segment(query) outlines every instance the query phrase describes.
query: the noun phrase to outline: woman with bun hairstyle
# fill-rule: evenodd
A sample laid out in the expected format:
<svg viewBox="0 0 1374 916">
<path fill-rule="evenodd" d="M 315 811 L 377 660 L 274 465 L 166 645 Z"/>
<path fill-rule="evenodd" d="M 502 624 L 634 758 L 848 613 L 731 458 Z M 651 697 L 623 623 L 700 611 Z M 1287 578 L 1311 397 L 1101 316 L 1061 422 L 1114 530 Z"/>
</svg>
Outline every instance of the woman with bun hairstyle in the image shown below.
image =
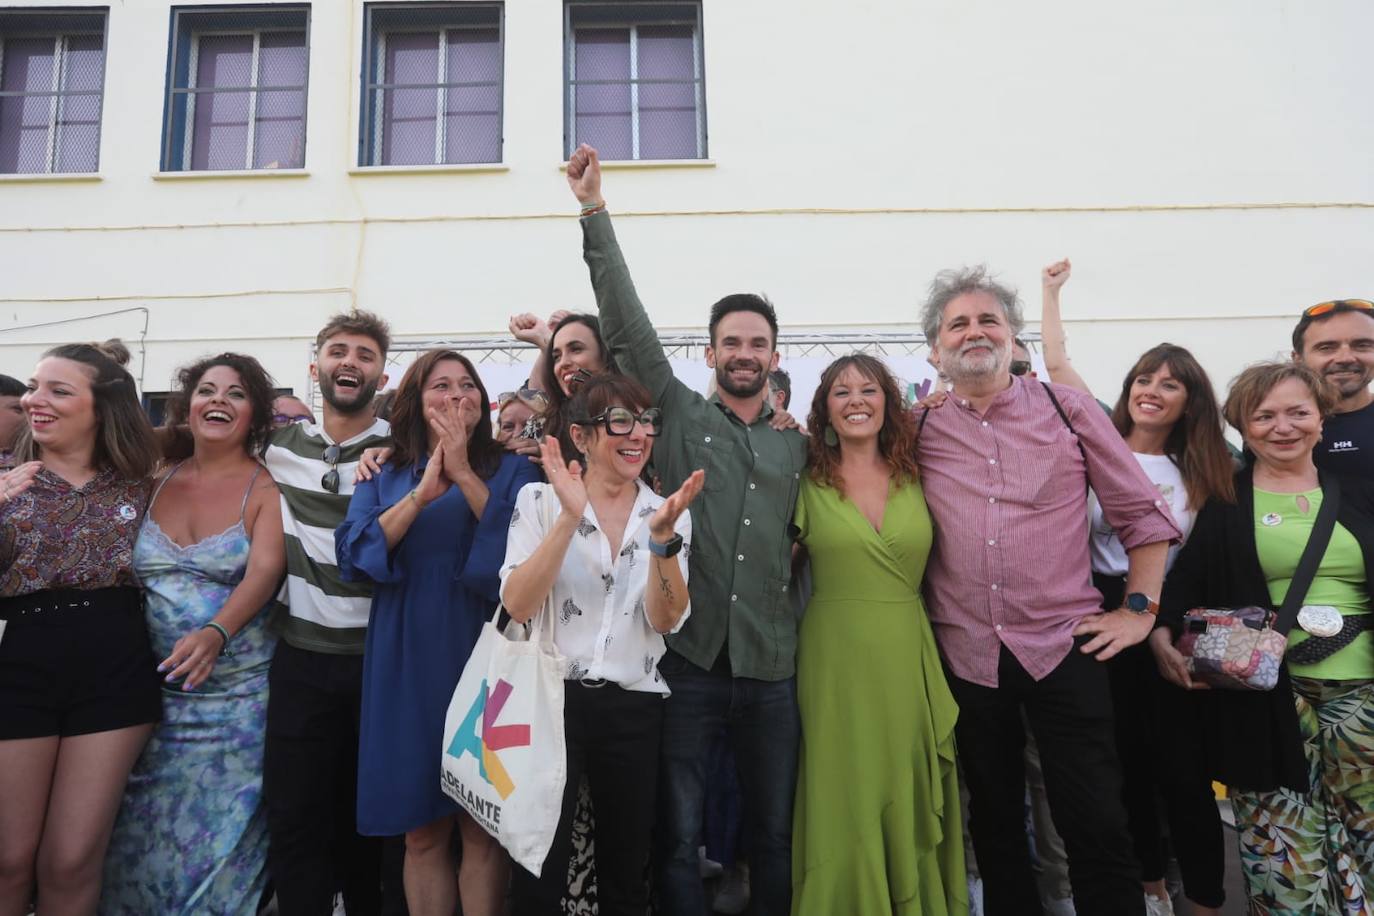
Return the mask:
<svg viewBox="0 0 1374 916">
<path fill-rule="evenodd" d="M 158 458 L 153 432 L 141 407 L 134 379 L 124 367 L 130 353 L 121 343 L 63 345 L 45 352 L 30 376 L 21 402 L 27 423 L 16 446 L 16 468 L 0 476 L 0 916 L 25 916 L 36 887 L 38 913 L 83 914 L 94 913 L 100 890 L 102 861 L 129 772 L 161 715 L 157 661 L 152 654 L 133 562 L 134 546 L 150 493 L 149 477 Z"/>
</svg>

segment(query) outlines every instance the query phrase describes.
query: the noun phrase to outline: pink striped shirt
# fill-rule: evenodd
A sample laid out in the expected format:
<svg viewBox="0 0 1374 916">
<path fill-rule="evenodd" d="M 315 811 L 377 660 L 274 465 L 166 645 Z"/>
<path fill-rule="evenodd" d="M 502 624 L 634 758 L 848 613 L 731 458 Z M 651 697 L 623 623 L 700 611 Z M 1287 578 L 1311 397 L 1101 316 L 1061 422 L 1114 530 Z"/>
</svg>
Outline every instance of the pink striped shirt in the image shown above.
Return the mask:
<svg viewBox="0 0 1374 916">
<path fill-rule="evenodd" d="M 1090 483 L 1126 550 L 1158 541 L 1177 542 L 1181 536 L 1165 504 L 1102 409 L 1089 395 L 1056 384 L 1052 387 L 1087 455 L 1087 463 L 1040 382 L 1017 377 L 981 414 L 953 394 L 939 407 L 929 412 L 917 447 L 924 492 L 935 524 L 935 538 L 924 581 L 929 613 L 943 657 L 957 678 L 996 688 L 1000 645 L 1004 643 L 1029 674 L 1038 681 L 1053 671 L 1073 647 L 1072 631 L 1085 616 L 1099 612 L 1101 597 L 1091 584 L 1087 487 Z"/>
</svg>

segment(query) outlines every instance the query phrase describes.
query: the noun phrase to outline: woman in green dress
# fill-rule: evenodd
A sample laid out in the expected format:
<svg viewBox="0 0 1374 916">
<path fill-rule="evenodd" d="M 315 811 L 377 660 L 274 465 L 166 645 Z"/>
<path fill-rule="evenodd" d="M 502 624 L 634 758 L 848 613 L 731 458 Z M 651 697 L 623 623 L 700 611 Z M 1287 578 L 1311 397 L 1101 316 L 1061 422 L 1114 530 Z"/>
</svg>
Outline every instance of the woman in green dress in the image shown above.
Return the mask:
<svg viewBox="0 0 1374 916">
<path fill-rule="evenodd" d="M 933 534 L 914 459 L 914 424 L 904 408 L 895 378 L 880 360 L 861 353 L 836 359 L 824 372 L 812 404 L 809 472 L 801 483 L 795 519 L 799 540 L 810 552 L 814 587 L 801 624 L 797 674 L 802 736 L 793 843 L 793 915 L 939 916 L 968 913 L 953 730 L 958 710 L 948 689 L 919 589 Z"/>
</svg>

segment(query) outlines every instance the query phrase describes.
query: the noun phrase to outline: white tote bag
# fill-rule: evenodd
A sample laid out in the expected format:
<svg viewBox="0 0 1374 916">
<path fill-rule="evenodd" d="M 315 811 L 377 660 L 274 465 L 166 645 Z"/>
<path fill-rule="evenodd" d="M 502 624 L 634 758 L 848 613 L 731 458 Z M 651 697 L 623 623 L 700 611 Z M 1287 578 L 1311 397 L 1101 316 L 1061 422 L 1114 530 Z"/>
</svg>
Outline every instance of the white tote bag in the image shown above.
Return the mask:
<svg viewBox="0 0 1374 916">
<path fill-rule="evenodd" d="M 444 731 L 441 790 L 456 801 L 508 851 L 514 861 L 538 877 L 559 826 L 567 767 L 564 725 L 564 658 L 552 642 L 552 618 L 545 607 L 536 615 L 528 641 L 521 625 L 509 621 L 504 632 L 497 626 L 501 609 L 483 628 L 449 704 Z"/>
</svg>

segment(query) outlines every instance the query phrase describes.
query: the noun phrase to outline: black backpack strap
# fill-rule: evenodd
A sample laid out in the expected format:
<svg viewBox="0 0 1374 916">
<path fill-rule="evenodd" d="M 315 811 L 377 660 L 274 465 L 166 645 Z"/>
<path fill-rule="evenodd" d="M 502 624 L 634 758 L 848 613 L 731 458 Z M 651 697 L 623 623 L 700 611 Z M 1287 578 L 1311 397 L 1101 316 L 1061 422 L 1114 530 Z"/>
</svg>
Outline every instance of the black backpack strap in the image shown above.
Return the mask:
<svg viewBox="0 0 1374 916">
<path fill-rule="evenodd" d="M 1048 383 L 1041 382 L 1046 393 L 1065 426 L 1075 437 L 1075 442 L 1083 458 L 1086 470 L 1088 461 L 1085 450 L 1062 405 Z"/>
<path fill-rule="evenodd" d="M 917 434 L 918 439 L 923 430 L 929 415 L 930 409 L 929 407 L 925 407 L 922 411 L 921 415 L 918 421 Z"/>
<path fill-rule="evenodd" d="M 1320 482 L 1322 493 L 1322 501 L 1312 530 L 1275 621 L 1275 630 L 1286 635 L 1294 625 L 1303 601 L 1324 555 L 1334 528 L 1340 505 L 1340 480 L 1334 475 L 1321 475 Z"/>
</svg>

